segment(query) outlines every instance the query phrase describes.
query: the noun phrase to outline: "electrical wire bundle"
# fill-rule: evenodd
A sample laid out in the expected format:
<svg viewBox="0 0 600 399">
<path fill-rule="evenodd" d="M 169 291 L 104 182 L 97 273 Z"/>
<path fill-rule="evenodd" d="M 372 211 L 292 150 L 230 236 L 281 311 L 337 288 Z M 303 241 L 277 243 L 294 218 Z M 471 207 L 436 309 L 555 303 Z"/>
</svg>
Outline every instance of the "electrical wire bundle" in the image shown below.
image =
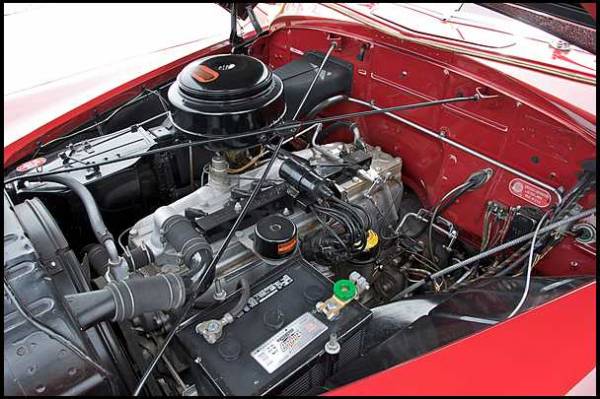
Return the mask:
<svg viewBox="0 0 600 399">
<path fill-rule="evenodd" d="M 334 196 L 317 204 L 312 205 L 309 207 L 323 228 L 315 235 L 303 243 L 303 253 L 307 259 L 314 260 L 323 265 L 332 265 L 354 259 L 365 251 L 370 230 L 372 226 L 372 221 L 368 213 L 358 205 L 343 201 Z"/>
<path fill-rule="evenodd" d="M 426 243 L 421 263 L 426 260 L 425 265 L 429 264 L 434 271 L 438 271 L 447 266 L 448 259 L 445 257 L 439 258 L 435 256 L 434 251 L 433 229 L 437 218 L 448 208 L 456 202 L 458 198 L 468 192 L 479 188 L 488 181 L 492 174 L 491 169 L 483 169 L 473 173 L 465 181 L 448 192 L 432 207 L 431 214 L 428 221 L 415 231 L 403 231 L 400 229 L 403 223 L 402 221 L 395 230 L 398 238 L 404 242 L 408 241 L 412 244 L 405 244 L 404 247 L 409 247 L 417 243 L 416 239 L 426 232 Z"/>
<path fill-rule="evenodd" d="M 515 215 L 516 208 L 512 207 L 508 210 L 507 215 L 502 218 L 497 214 L 496 206 L 493 202 L 489 202 L 487 207 L 484 216 L 481 245 L 480 246 L 480 252 L 499 243 L 501 243 L 506 235 Z"/>
<path fill-rule="evenodd" d="M 428 256 L 432 261 L 436 261 L 433 252 L 433 227 L 436 217 L 451 205 L 461 196 L 465 193 L 480 187 L 488 180 L 492 173 L 490 169 L 483 169 L 472 174 L 466 181 L 449 192 L 442 198 L 434 208 L 427 229 L 427 239 L 428 244 L 427 246 Z"/>
<path fill-rule="evenodd" d="M 574 210 L 577 201 L 584 197 L 586 193 L 595 186 L 596 175 L 595 170 L 588 164 L 584 163 L 583 172 L 575 185 L 557 205 L 554 209 L 545 213 L 538 223 L 534 232 L 523 235 L 495 247 L 486 250 L 472 257 L 449 266 L 425 279 L 413 284 L 395 296 L 394 300 L 402 298 L 417 289 L 426 284 L 428 280 L 446 275 L 474 263 L 476 269 L 478 261 L 519 244 L 523 244 L 516 251 L 482 275 L 468 281 L 457 282 L 451 289 L 455 290 L 482 278 L 494 275 L 505 275 L 517 268 L 527 259 L 523 272 L 526 278 L 526 285 L 520 300 L 514 309 L 508 316 L 509 318 L 517 314 L 525 302 L 528 292 L 533 268 L 562 238 L 571 223 L 596 213 L 596 208 L 591 208 L 584 211 Z M 561 231 L 554 232 L 552 231 L 562 226 Z"/>
<path fill-rule="evenodd" d="M 483 275 L 488 277 L 492 275 L 503 276 L 516 271 L 515 275 L 526 274 L 527 270 L 534 267 L 542 258 L 562 240 L 564 234 L 540 234 L 536 239 L 535 249 L 536 255 L 533 261 L 533 255 L 530 256 L 530 249 L 533 244 L 527 243 L 522 246 L 509 257 L 509 261 L 504 261 L 492 268 Z M 547 212 L 539 222 L 543 226 L 563 219 L 575 210 L 576 204 L 589 190 L 595 186 L 595 173 L 583 170 L 584 172 L 578 181 L 566 194 L 563 200 L 551 211 Z M 524 261 L 531 258 L 530 262 Z"/>
</svg>

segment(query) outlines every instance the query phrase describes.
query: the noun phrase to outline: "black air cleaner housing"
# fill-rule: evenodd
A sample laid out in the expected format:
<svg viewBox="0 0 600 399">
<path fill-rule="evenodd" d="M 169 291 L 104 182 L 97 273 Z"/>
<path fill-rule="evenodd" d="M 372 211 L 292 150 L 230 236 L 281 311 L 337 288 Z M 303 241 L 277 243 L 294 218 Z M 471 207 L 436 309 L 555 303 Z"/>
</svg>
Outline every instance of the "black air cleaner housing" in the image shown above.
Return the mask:
<svg viewBox="0 0 600 399">
<path fill-rule="evenodd" d="M 177 128 L 212 136 L 232 135 L 271 126 L 281 120 L 286 111 L 282 80 L 278 76 L 272 73 L 264 63 L 253 57 L 237 54 L 220 54 L 202 58 L 187 65 L 179 74 L 176 81 L 170 88 L 168 93 L 169 101 L 178 110 L 172 114 Z M 208 144 L 207 148 L 217 151 L 250 147 L 257 144 L 258 137 L 241 138 Z"/>
</svg>

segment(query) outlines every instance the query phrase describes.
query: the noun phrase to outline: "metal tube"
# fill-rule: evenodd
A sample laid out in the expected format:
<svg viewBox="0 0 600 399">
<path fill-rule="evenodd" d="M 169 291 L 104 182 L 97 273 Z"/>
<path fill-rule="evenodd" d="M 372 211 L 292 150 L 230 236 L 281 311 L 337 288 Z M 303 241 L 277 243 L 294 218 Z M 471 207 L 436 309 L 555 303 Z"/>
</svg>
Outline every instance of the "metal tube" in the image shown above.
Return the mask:
<svg viewBox="0 0 600 399">
<path fill-rule="evenodd" d="M 167 356 L 163 356 L 162 360 L 165 364 L 171 375 L 178 385 L 181 387 L 182 391 L 186 389 L 188 387 L 177 372 L 175 368 L 170 361 Z"/>
<path fill-rule="evenodd" d="M 536 235 L 543 234 L 561 226 L 583 218 L 593 214 L 597 211 L 595 207 L 551 224 L 535 232 L 529 233 L 488 250 L 480 253 L 472 257 L 457 263 L 439 271 L 431 275 L 430 278 L 433 279 L 440 277 L 445 274 L 449 273 L 489 256 L 530 239 Z M 392 300 L 397 300 L 423 286 L 427 280 L 422 280 L 413 284 L 393 297 Z"/>
<path fill-rule="evenodd" d="M 315 123 L 307 128 L 284 140 L 283 144 L 285 145 L 286 144 L 294 139 L 299 137 L 310 130 L 316 127 L 318 129 L 315 131 L 315 135 L 319 135 L 318 134 L 322 127 L 322 123 Z"/>
<path fill-rule="evenodd" d="M 238 134 L 225 136 L 216 136 L 213 138 L 208 138 L 190 143 L 187 142 L 145 151 L 143 153 L 127 155 L 104 161 L 98 161 L 92 166 L 97 167 L 109 164 L 152 155 L 182 148 L 201 146 L 210 143 L 226 141 L 234 139 L 256 136 L 270 132 L 283 131 L 298 128 L 310 123 L 316 124 L 336 121 L 351 118 L 369 116 L 394 111 L 403 111 L 445 104 L 469 101 L 477 101 L 482 99 L 477 94 L 473 96 L 444 99 L 377 109 L 320 118 L 314 120 L 297 122 L 293 121 L 282 123 L 276 126 Z M 5 185 L 18 180 L 29 179 L 86 169 L 90 169 L 90 165 L 83 166 L 57 169 L 47 172 L 16 176 L 4 180 Z M 179 128 L 178 129 L 189 134 L 199 134 Z M 171 115 L 170 111 L 159 115 Z M 371 104 L 363 103 L 369 106 Z"/>
<path fill-rule="evenodd" d="M 193 191 L 195 187 L 194 184 L 194 168 L 193 155 L 193 151 L 191 146 L 188 147 L 189 153 L 189 158 L 190 178 L 190 186 Z"/>
<path fill-rule="evenodd" d="M 387 184 L 383 184 L 383 193 L 387 202 L 388 202 L 390 207 L 390 211 L 393 221 L 395 222 L 397 221 L 399 217 L 396 209 L 396 205 L 394 202 L 393 196 L 392 195 L 391 190 Z M 402 190 L 402 188 L 399 189 Z"/>
<path fill-rule="evenodd" d="M 317 80 L 321 72 L 331 53 L 337 45 L 336 42 L 332 42 L 332 43 L 321 64 L 312 82 L 304 96 L 301 101 L 292 119 L 292 120 L 296 120 L 304 104 L 311 92 L 313 87 Z"/>
<path fill-rule="evenodd" d="M 409 217 L 413 217 L 418 220 L 425 223 L 429 223 L 431 219 L 425 217 L 416 213 L 411 212 L 406 214 L 403 218 L 398 226 L 393 232 L 397 235 Z M 451 232 L 455 230 L 451 230 L 450 226 L 448 232 L 441 227 L 435 224 L 434 223 L 433 228 L 447 236 L 449 238 L 453 240 L 456 238 L 456 235 Z"/>
<path fill-rule="evenodd" d="M 483 160 L 533 183 L 550 191 L 556 196 L 558 205 L 562 202 L 562 195 L 557 189 L 543 182 L 524 173 L 498 161 L 450 139 L 442 135 L 430 130 L 411 121 L 389 112 L 384 112 L 383 114 L 412 127 L 419 131 L 466 152 Z M 350 97 L 348 100 L 351 102 L 369 107 L 375 110 L 379 110 L 383 109 L 368 102 L 358 99 Z"/>
</svg>

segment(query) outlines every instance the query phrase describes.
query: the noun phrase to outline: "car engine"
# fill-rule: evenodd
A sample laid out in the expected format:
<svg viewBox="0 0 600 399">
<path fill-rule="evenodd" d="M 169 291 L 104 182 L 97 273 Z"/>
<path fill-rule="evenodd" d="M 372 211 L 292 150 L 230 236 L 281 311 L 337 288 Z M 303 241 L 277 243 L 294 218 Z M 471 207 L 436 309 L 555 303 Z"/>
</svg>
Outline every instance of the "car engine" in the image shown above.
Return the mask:
<svg viewBox="0 0 600 399">
<path fill-rule="evenodd" d="M 440 213 L 462 194 L 485 187 L 493 176 L 492 168 L 475 169 L 464 183 L 448 194 L 448 203 L 429 209 L 403 184 L 403 160 L 367 143 L 358 124 L 349 119 L 313 121 L 322 111 L 348 98 L 352 88 L 353 65 L 328 53 L 310 52 L 274 70 L 258 58 L 241 54 L 217 54 L 197 59 L 181 70 L 175 80 L 142 93 L 99 135 L 91 128 L 66 144 L 62 139 L 46 147 L 41 157 L 7 171 L 4 192 L 5 290 L 4 309 L 5 395 L 262 395 L 316 395 L 484 328 L 477 318 L 506 317 L 524 286 L 506 276 L 485 280 L 525 253 L 525 247 L 478 270 L 471 257 L 493 247 L 475 248 L 461 237 L 460 228 Z M 514 215 L 500 204 L 490 207 L 490 217 L 506 224 L 487 240 L 499 245 L 532 233 L 545 217 L 538 207 L 521 207 Z M 531 284 L 529 308 L 586 281 L 575 278 L 546 290 L 557 280 L 539 278 Z M 595 235 L 595 223 L 565 206 L 554 222 L 577 216 L 585 235 Z M 570 196 L 571 205 L 594 184 L 587 176 Z M 467 303 L 469 289 L 486 292 L 488 302 Z M 466 313 L 470 318 L 450 327 L 439 320 L 459 320 Z M 497 307 L 497 297 L 512 298 Z"/>
</svg>

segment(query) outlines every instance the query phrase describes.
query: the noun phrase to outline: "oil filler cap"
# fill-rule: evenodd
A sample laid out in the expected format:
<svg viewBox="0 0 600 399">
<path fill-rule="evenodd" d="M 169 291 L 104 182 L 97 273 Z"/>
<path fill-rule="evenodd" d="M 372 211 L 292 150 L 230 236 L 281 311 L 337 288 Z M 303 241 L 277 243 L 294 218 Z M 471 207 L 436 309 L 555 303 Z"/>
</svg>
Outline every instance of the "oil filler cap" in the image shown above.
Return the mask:
<svg viewBox="0 0 600 399">
<path fill-rule="evenodd" d="M 343 302 L 347 302 L 354 298 L 357 292 L 355 284 L 350 280 L 345 279 L 341 279 L 334 284 L 333 291 L 334 296 L 339 300 Z"/>
<path fill-rule="evenodd" d="M 297 244 L 297 229 L 295 224 L 286 217 L 279 215 L 271 215 L 262 219 L 256 224 L 255 229 L 254 248 L 257 253 L 269 259 L 282 259 L 292 254 L 296 248 Z"/>
</svg>

